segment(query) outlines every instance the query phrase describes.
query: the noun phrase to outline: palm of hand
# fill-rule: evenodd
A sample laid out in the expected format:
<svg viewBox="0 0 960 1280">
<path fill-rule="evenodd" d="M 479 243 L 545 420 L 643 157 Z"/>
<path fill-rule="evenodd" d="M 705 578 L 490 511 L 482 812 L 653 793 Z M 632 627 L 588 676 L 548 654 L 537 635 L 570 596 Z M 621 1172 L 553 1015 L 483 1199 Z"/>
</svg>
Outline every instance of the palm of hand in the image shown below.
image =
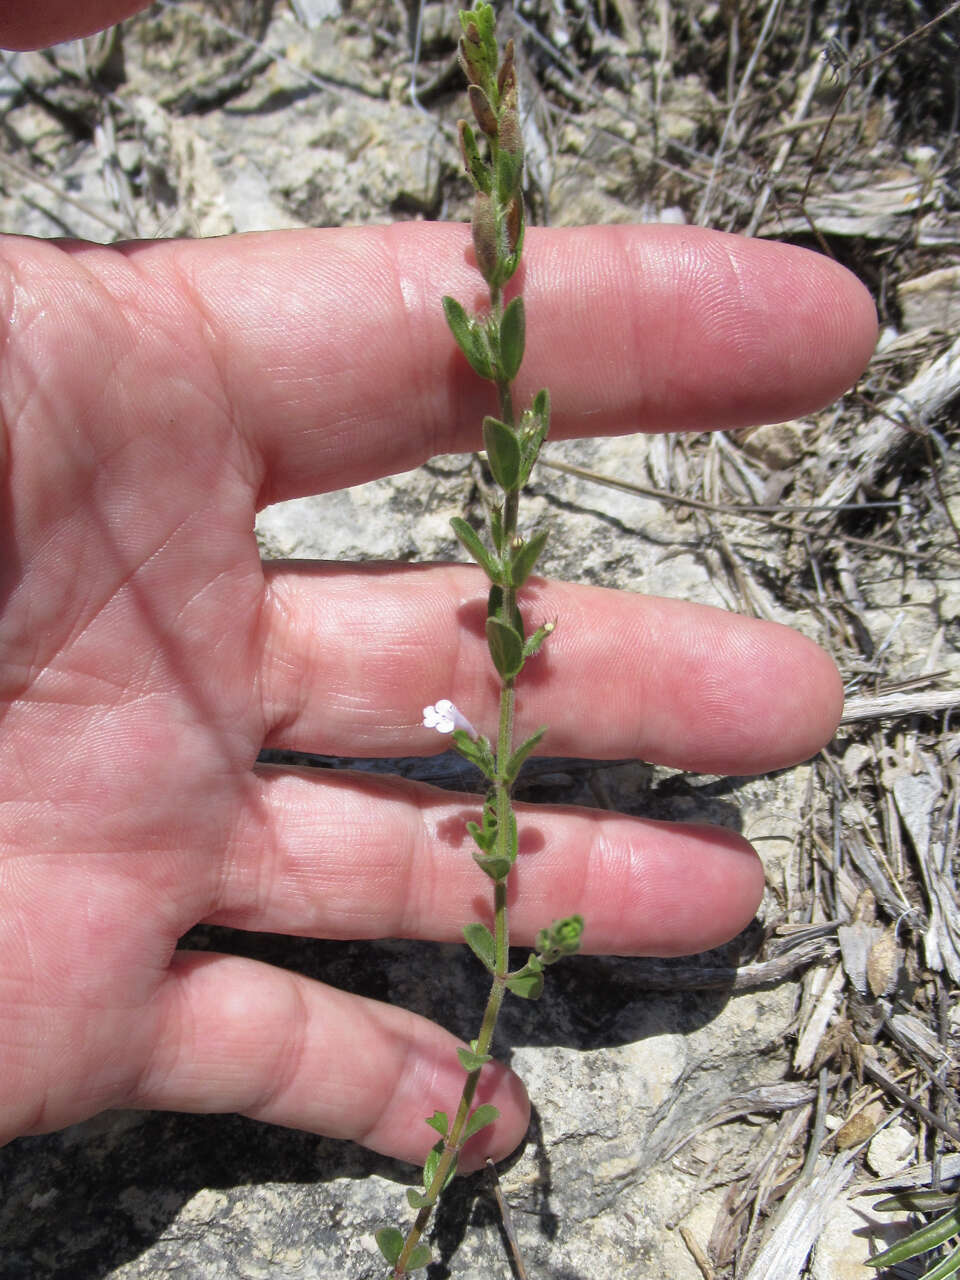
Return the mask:
<svg viewBox="0 0 960 1280">
<path fill-rule="evenodd" d="M 8 562 L 0 639 L 4 698 L 3 772 L 7 785 L 3 882 L 29 905 L 29 934 L 15 914 L 2 925 L 5 1039 L 18 1045 L 18 1071 L 5 1073 L 4 1113 L 15 1133 L 54 1126 L 152 1088 L 142 1073 L 166 1071 L 177 1052 L 176 986 L 168 981 L 174 946 L 181 933 L 242 895 L 244 849 L 262 820 L 252 765 L 265 733 L 258 677 L 264 652 L 264 580 L 251 530 L 258 477 L 224 404 L 215 353 L 204 343 L 186 305 L 177 310 L 181 333 L 156 332 L 120 279 L 114 296 L 47 246 L 24 257 L 11 287 L 32 299 L 16 320 L 6 362 L 10 478 L 16 486 L 4 533 L 15 554 Z M 53 275 L 73 286 L 72 313 L 52 305 Z M 166 1063 L 155 1061 L 161 1039 L 167 1040 Z M 75 1095 L 77 1080 L 87 1081 L 82 1100 Z"/>
</svg>

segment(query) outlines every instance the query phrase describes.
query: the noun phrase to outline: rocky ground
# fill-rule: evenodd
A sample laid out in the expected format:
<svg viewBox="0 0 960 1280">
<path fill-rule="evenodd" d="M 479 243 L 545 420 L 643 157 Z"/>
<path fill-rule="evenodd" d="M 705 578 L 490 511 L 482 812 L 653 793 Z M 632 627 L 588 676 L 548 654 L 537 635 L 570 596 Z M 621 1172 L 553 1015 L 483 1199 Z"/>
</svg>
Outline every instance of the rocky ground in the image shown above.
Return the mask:
<svg viewBox="0 0 960 1280">
<path fill-rule="evenodd" d="M 791 623 L 831 649 L 848 685 L 846 722 L 831 747 L 807 765 L 762 779 L 691 777 L 633 762 L 533 761 L 524 796 L 730 824 L 755 841 L 768 869 L 768 894 L 755 924 L 724 952 L 677 962 L 581 959 L 555 971 L 540 1009 L 508 1005 L 498 1049 L 526 1079 L 537 1110 L 526 1146 L 498 1172 L 528 1275 L 548 1280 L 858 1279 L 876 1273 L 862 1262 L 892 1230 L 871 1208 L 877 1189 L 960 1177 L 955 1093 L 960 930 L 957 884 L 957 735 L 951 713 L 960 696 L 960 480 L 955 452 L 960 375 L 959 7 L 905 0 L 710 4 L 694 0 L 523 0 L 501 18 L 522 51 L 533 220 L 557 225 L 666 219 L 791 240 L 834 254 L 873 288 L 884 330 L 877 355 L 855 392 L 818 416 L 741 433 L 552 443 L 526 500 L 555 529 L 543 570 L 558 576 L 712 603 Z M 165 0 L 111 34 L 41 53 L 9 55 L 0 70 L 0 228 L 97 241 L 469 215 L 451 139 L 462 102 L 452 5 L 329 0 Z M 0 1152 L 0 1274 L 25 1280 L 154 1277 L 375 1277 L 372 1231 L 395 1215 L 416 1172 L 350 1146 L 230 1118 L 118 1113 Z M 266 510 L 258 530 L 265 556 L 414 559 L 458 557 L 448 516 L 482 500 L 483 464 L 470 456 L 438 458 L 414 473 Z M 470 1036 L 484 995 L 469 953 L 407 943 L 317 943 L 204 929 L 186 941 L 283 963 L 342 987 L 406 1004 Z M 458 1182 L 439 1215 L 431 1280 L 518 1275 L 487 1175 Z M 390 769 L 461 789 L 470 783 L 457 758 L 319 764 Z M 439 956 L 443 981 L 418 978 Z"/>
</svg>

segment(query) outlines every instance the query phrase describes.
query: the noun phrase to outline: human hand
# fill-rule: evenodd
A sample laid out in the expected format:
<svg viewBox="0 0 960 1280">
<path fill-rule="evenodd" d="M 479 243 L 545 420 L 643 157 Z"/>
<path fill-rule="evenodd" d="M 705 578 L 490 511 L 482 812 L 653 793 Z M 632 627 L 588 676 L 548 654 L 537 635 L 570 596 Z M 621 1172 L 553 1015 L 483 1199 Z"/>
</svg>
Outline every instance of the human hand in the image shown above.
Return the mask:
<svg viewBox="0 0 960 1280">
<path fill-rule="evenodd" d="M 456 1039 L 423 1019 L 242 958 L 176 951 L 176 941 L 198 921 L 326 938 L 460 937 L 480 875 L 459 832 L 465 800 L 394 779 L 256 771 L 262 745 L 358 756 L 426 753 L 439 746 L 420 710 L 441 689 L 484 724 L 496 713 L 483 633 L 464 624 L 464 606 L 485 593 L 483 575 L 471 567 L 261 565 L 252 528 L 257 505 L 407 469 L 435 454 L 474 448 L 484 391 L 452 348 L 438 296 L 476 289 L 466 227 L 407 226 L 107 247 L 0 238 L 0 462 L 6 490 L 0 630 L 0 887 L 0 1140 L 59 1127 L 114 1106 L 236 1112 L 349 1139 L 409 1160 L 422 1160 L 432 1137 L 422 1118 L 460 1092 Z M 872 306 L 859 284 L 829 261 L 799 251 L 702 231 L 620 228 L 528 233 L 524 293 L 529 321 L 525 389 L 551 386 L 554 435 L 738 425 L 796 415 L 830 399 L 859 373 L 875 339 Z M 841 701 L 836 671 L 817 647 L 785 629 L 685 604 L 543 582 L 526 594 L 534 616 L 564 619 L 549 645 L 551 680 L 521 689 L 518 733 L 549 722 L 551 754 L 644 758 L 709 772 L 763 772 L 807 757 L 832 734 Z M 517 943 L 574 906 L 588 919 L 587 952 L 679 954 L 717 945 L 749 921 L 763 887 L 760 861 L 734 832 L 537 806 L 542 851 L 529 855 L 512 922 Z M 482 1093 L 502 1114 L 466 1151 L 463 1168 L 509 1151 L 526 1128 L 526 1095 L 511 1072 L 491 1066 Z"/>
<path fill-rule="evenodd" d="M 437 296 L 473 288 L 465 227 L 413 225 L 110 247 L 0 239 L 2 464 L 6 487 L 0 656 L 3 779 L 0 948 L 0 1136 L 41 1132 L 116 1106 L 237 1112 L 355 1140 L 407 1159 L 421 1159 L 431 1137 L 421 1117 L 458 1093 L 460 1076 L 453 1037 L 422 1019 L 241 958 L 176 951 L 177 939 L 199 921 L 318 937 L 458 937 L 480 874 L 451 822 L 464 800 L 398 780 L 326 774 L 313 778 L 253 769 L 263 744 L 372 757 L 435 751 L 438 739 L 420 724 L 422 705 L 442 689 L 484 724 L 496 713 L 482 630 L 464 626 L 462 608 L 485 590 L 476 568 L 261 565 L 252 527 L 258 504 L 371 479 L 474 444 L 480 386 L 451 346 Z M 772 421 L 828 399 L 861 368 L 873 338 L 872 310 L 859 284 L 822 257 L 711 233 L 623 228 L 529 233 L 526 286 L 530 381 L 553 387 L 555 433 Z M 551 680 L 521 690 L 519 733 L 550 722 L 552 754 L 646 758 L 706 772 L 761 772 L 807 757 L 832 734 L 841 701 L 837 673 L 821 650 L 786 629 L 691 605 L 543 582 L 528 594 L 535 616 L 564 618 L 550 645 Z M 529 859 L 512 921 L 518 942 L 574 906 L 588 919 L 585 950 L 626 954 L 695 952 L 729 938 L 749 920 L 763 887 L 760 862 L 733 832 L 537 807 L 543 850 Z M 514 1076 L 491 1071 L 487 1091 L 503 1118 L 478 1137 L 474 1159 L 511 1148 L 526 1125 L 525 1097 Z"/>
</svg>

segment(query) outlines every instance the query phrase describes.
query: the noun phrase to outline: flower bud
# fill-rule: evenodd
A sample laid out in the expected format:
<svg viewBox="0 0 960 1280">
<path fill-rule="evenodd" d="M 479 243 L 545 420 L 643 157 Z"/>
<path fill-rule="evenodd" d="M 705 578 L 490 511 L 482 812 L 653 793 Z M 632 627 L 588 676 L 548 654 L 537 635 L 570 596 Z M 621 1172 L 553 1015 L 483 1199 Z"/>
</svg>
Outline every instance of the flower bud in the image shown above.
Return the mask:
<svg viewBox="0 0 960 1280">
<path fill-rule="evenodd" d="M 523 152 L 523 140 L 516 109 L 508 108 L 501 112 L 499 128 L 499 140 L 502 149 L 519 158 Z"/>
<path fill-rule="evenodd" d="M 507 243 L 511 254 L 515 252 L 519 243 L 523 226 L 523 207 L 522 198 L 518 193 L 511 201 L 507 209 L 506 218 Z"/>
<path fill-rule="evenodd" d="M 495 212 L 492 198 L 484 192 L 478 192 L 475 197 L 472 221 L 472 230 L 473 242 L 479 268 L 488 283 L 495 277 L 499 261 Z"/>
<path fill-rule="evenodd" d="M 500 69 L 498 75 L 498 91 L 502 97 L 507 91 L 508 82 L 515 88 L 516 84 L 516 74 L 514 62 L 515 51 L 514 42 L 511 37 L 506 44 Z"/>
<path fill-rule="evenodd" d="M 498 131 L 497 118 L 486 95 L 479 85 L 471 84 L 468 89 L 468 97 L 476 120 L 480 128 L 488 137 L 495 138 Z"/>
</svg>

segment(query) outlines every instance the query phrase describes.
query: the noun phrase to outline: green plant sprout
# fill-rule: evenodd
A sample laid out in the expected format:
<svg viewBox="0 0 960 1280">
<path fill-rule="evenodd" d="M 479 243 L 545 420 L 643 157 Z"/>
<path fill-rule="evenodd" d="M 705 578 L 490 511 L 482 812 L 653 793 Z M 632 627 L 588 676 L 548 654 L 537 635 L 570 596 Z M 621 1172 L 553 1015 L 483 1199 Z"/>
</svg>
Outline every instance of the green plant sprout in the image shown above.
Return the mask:
<svg viewBox="0 0 960 1280">
<path fill-rule="evenodd" d="M 908 1192 L 898 1193 L 877 1203 L 875 1209 L 885 1212 L 894 1211 L 933 1212 L 946 1208 L 946 1213 L 921 1227 L 886 1250 L 866 1260 L 868 1266 L 887 1267 L 921 1255 L 960 1235 L 960 1197 L 956 1192 L 948 1193 L 930 1191 Z M 960 1244 L 923 1274 L 918 1280 L 945 1280 L 960 1273 Z"/>
<path fill-rule="evenodd" d="M 480 770 L 488 784 L 480 822 L 467 822 L 475 862 L 493 883 L 494 931 L 478 921 L 464 926 L 465 940 L 493 979 L 478 1037 L 457 1053 L 467 1076 L 453 1119 L 438 1109 L 426 1122 L 440 1135 L 423 1168 L 423 1190 L 408 1189 L 408 1201 L 418 1215 L 406 1235 L 392 1225 L 379 1229 L 375 1238 L 394 1279 L 429 1264 L 432 1254 L 422 1238 L 440 1194 L 456 1172 L 459 1155 L 466 1141 L 499 1116 L 492 1104 L 472 1105 L 506 991 L 533 1000 L 543 992 L 544 968 L 579 949 L 584 919 L 576 914 L 541 929 L 526 964 L 510 972 L 507 881 L 518 852 L 517 820 L 511 801 L 512 789 L 523 763 L 544 737 L 546 726 L 514 746 L 515 682 L 556 624 L 547 620 L 527 637 L 516 599 L 548 540 L 546 529 L 523 538 L 518 535 L 518 501 L 550 428 L 550 398 L 543 389 L 517 418 L 511 391 L 525 352 L 525 312 L 519 294 L 504 306 L 504 288 L 519 266 L 524 234 L 522 183 L 524 152 L 519 119 L 513 41 L 508 41 L 500 59 L 491 5 L 481 4 L 460 14 L 459 61 L 467 77 L 469 103 L 477 126 L 459 121 L 461 160 L 475 190 L 471 227 L 477 265 L 489 288 L 489 310 L 473 317 L 453 297 L 442 298 L 451 333 L 475 373 L 496 385 L 500 416 L 483 418 L 482 437 L 490 471 L 503 497 L 488 513 L 488 543 L 461 517 L 450 522 L 460 542 L 490 579 L 486 625 L 488 651 L 501 682 L 499 717 L 495 746 L 446 698 L 424 709 L 424 725 L 452 735 L 453 747 Z"/>
</svg>

